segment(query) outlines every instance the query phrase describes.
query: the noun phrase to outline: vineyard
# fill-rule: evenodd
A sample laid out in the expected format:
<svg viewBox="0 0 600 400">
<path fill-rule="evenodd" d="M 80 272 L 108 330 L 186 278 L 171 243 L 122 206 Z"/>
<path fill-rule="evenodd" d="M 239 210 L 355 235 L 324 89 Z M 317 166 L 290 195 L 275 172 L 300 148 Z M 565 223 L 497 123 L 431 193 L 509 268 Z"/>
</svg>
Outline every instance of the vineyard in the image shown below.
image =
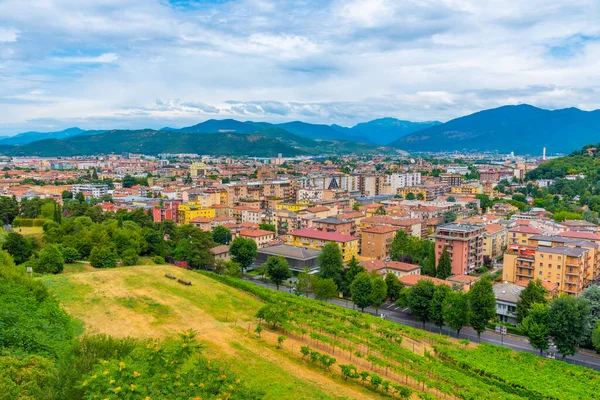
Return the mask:
<svg viewBox="0 0 600 400">
<path fill-rule="evenodd" d="M 334 305 L 267 289 L 248 282 L 212 274 L 203 274 L 213 279 L 250 293 L 268 304 L 256 314 L 268 329 L 296 338 L 305 344 L 300 351 L 302 359 L 322 366 L 327 371 L 334 369 L 346 380 L 352 380 L 377 392 L 397 397 L 408 397 L 411 392 L 421 398 L 474 399 L 589 399 L 600 398 L 600 374 L 593 370 L 489 345 L 475 345 L 422 331 Z"/>
</svg>

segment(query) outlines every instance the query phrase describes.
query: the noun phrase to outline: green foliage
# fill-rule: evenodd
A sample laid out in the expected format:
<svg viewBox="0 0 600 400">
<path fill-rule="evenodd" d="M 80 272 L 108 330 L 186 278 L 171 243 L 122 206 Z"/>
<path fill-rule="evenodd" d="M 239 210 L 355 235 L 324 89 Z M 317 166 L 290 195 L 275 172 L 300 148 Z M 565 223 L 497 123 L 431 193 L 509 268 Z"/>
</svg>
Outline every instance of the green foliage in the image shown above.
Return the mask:
<svg viewBox="0 0 600 400">
<path fill-rule="evenodd" d="M 454 222 L 457 218 L 457 217 L 456 213 L 449 211 L 447 211 L 443 213 L 443 222 L 445 223 L 449 223 Z"/>
<path fill-rule="evenodd" d="M 290 278 L 291 278 L 292 274 L 287 261 L 284 257 L 280 256 L 270 256 L 265 263 L 267 274 L 272 282 L 276 285 L 278 290 L 281 283 Z"/>
<path fill-rule="evenodd" d="M 277 324 L 283 324 L 287 321 L 286 308 L 285 304 L 281 303 L 276 303 L 272 304 L 267 304 L 257 311 L 256 316 L 258 318 L 265 321 L 267 323 L 271 324 L 273 328 L 276 328 Z"/>
<path fill-rule="evenodd" d="M 333 279 L 337 286 L 340 287 L 342 282 L 343 258 L 339 245 L 334 242 L 329 242 L 324 245 L 322 250 L 318 257 L 319 272 L 319 276 L 324 279 Z"/>
<path fill-rule="evenodd" d="M 50 399 L 54 397 L 54 386 L 56 382 L 56 378 L 54 372 L 54 364 L 51 360 L 37 355 L 33 355 L 22 357 L 0 355 L 0 398 L 8 400 L 13 399 L 27 400 Z"/>
<path fill-rule="evenodd" d="M 597 321 L 594 329 L 592 335 L 592 343 L 594 347 L 594 349 L 598 352 L 600 352 L 600 320 L 598 321 Z"/>
<path fill-rule="evenodd" d="M 396 275 L 390 272 L 386 274 L 385 279 L 387 290 L 387 296 L 391 301 L 395 301 L 400 295 L 400 291 L 402 290 L 403 284 L 398 279 Z"/>
<path fill-rule="evenodd" d="M 430 317 L 432 322 L 440 328 L 440 332 L 444 324 L 443 306 L 448 294 L 452 292 L 452 290 L 450 286 L 444 284 L 438 285 L 435 288 L 432 300 L 430 304 Z"/>
<path fill-rule="evenodd" d="M 567 295 L 563 295 L 553 300 L 548 311 L 548 321 L 549 333 L 558 349 L 563 356 L 576 354 L 578 345 L 583 341 L 587 323 L 589 316 L 589 304 L 587 300 L 582 298 L 578 299 Z"/>
<path fill-rule="evenodd" d="M 82 257 L 79 253 L 75 248 L 71 247 L 63 247 L 61 251 L 64 261 L 64 262 L 69 264 L 74 262 L 80 259 Z"/>
<path fill-rule="evenodd" d="M 342 273 L 343 275 L 343 281 L 342 290 L 343 294 L 347 297 L 351 296 L 350 287 L 354 279 L 358 274 L 362 272 L 366 272 L 365 268 L 360 265 L 357 259 L 353 256 L 349 262 L 347 268 L 343 269 Z"/>
<path fill-rule="evenodd" d="M 371 300 L 370 305 L 375 308 L 377 313 L 379 308 L 383 305 L 387 297 L 387 286 L 385 280 L 378 274 L 374 273 L 371 277 L 372 283 Z"/>
<path fill-rule="evenodd" d="M 256 243 L 251 239 L 238 236 L 232 241 L 230 248 L 230 252 L 233 260 L 240 265 L 243 271 L 250 267 L 254 261 L 255 257 L 257 256 L 258 250 Z"/>
<path fill-rule="evenodd" d="M 310 274 L 310 272 L 306 267 L 303 271 L 298 274 L 296 288 L 296 292 L 300 294 L 304 294 L 306 296 L 314 292 L 316 280 L 317 278 L 314 274 Z"/>
<path fill-rule="evenodd" d="M 440 256 L 437 268 L 437 278 L 442 279 L 446 279 L 452 275 L 452 261 L 449 253 L 446 246 L 444 246 L 441 256 Z"/>
<path fill-rule="evenodd" d="M 372 300 L 373 284 L 371 277 L 365 272 L 362 272 L 357 275 L 351 285 L 350 288 L 352 300 L 356 305 L 359 308 L 364 311 L 364 308 L 370 305 Z"/>
<path fill-rule="evenodd" d="M 457 338 L 460 334 L 460 330 L 469 323 L 469 306 L 468 295 L 460 291 L 456 292 L 452 291 L 446 295 L 442 307 L 443 318 L 446 325 L 457 331 Z"/>
<path fill-rule="evenodd" d="M 329 278 L 325 279 L 320 277 L 316 279 L 314 286 L 314 290 L 315 298 L 319 300 L 323 300 L 327 301 L 332 298 L 338 298 L 338 287 L 333 279 Z"/>
<path fill-rule="evenodd" d="M 18 203 L 15 199 L 11 197 L 1 196 L 0 199 L 0 219 L 3 224 L 12 224 L 14 220 L 19 214 L 19 207 Z"/>
<path fill-rule="evenodd" d="M 6 236 L 2 244 L 2 248 L 8 252 L 12 256 L 16 264 L 21 264 L 27 261 L 33 255 L 34 247 L 34 239 L 30 237 L 25 237 L 18 233 L 11 231 Z"/>
<path fill-rule="evenodd" d="M 266 223 L 260 223 L 259 226 L 260 229 L 269 231 L 276 232 L 276 226 L 272 224 Z"/>
<path fill-rule="evenodd" d="M 482 278 L 473 284 L 468 294 L 469 300 L 470 317 L 469 315 L 470 324 L 478 334 L 478 338 L 486 328 L 490 320 L 496 316 L 496 300 L 494 295 L 492 282 L 486 278 Z"/>
<path fill-rule="evenodd" d="M 527 315 L 522 321 L 520 327 L 521 331 L 528 339 L 532 347 L 539 350 L 540 354 L 549 347 L 549 336 L 548 317 L 549 309 L 546 304 L 534 303 L 529 307 Z"/>
<path fill-rule="evenodd" d="M 107 246 L 103 246 L 101 247 L 94 247 L 90 255 L 89 259 L 90 263 L 93 267 L 100 268 L 112 268 L 116 267 L 117 261 L 117 256 L 111 248 Z"/>
<path fill-rule="evenodd" d="M 430 241 L 421 239 L 413 235 L 409 235 L 401 229 L 396 233 L 390 251 L 392 260 L 416 264 L 423 264 L 431 253 L 431 248 L 435 245 Z"/>
<path fill-rule="evenodd" d="M 431 309 L 430 305 L 433 299 L 435 291 L 435 285 L 430 279 L 421 279 L 414 285 L 410 289 L 407 300 L 407 304 L 413 314 L 417 316 L 417 318 L 423 322 L 423 325 L 431 319 Z"/>
<path fill-rule="evenodd" d="M 62 254 L 56 245 L 49 244 L 43 248 L 38 257 L 33 264 L 33 268 L 35 272 L 40 273 L 49 273 L 56 274 L 62 272 L 64 268 L 64 259 Z"/>
<path fill-rule="evenodd" d="M 139 258 L 138 254 L 135 249 L 131 248 L 127 248 L 129 249 L 124 250 L 121 256 L 121 260 L 124 266 L 131 266 L 135 265 L 139 262 Z"/>
<path fill-rule="evenodd" d="M 517 323 L 521 323 L 527 315 L 529 310 L 534 303 L 541 304 L 546 304 L 549 293 L 547 289 L 543 285 L 540 279 L 530 280 L 525 289 L 521 293 L 516 305 L 516 315 Z"/>
<path fill-rule="evenodd" d="M 84 378 L 80 386 L 86 399 L 99 398 L 132 398 L 140 399 L 151 398 L 194 398 L 215 399 L 219 398 L 242 399 L 259 399 L 261 394 L 246 388 L 228 368 L 218 362 L 210 361 L 201 355 L 201 347 L 196 343 L 194 332 L 188 331 L 178 340 L 150 343 L 138 347 L 126 358 L 107 360 L 94 367 L 91 373 Z"/>
<path fill-rule="evenodd" d="M 214 242 L 221 245 L 226 245 L 232 242 L 232 237 L 231 230 L 225 227 L 221 226 L 217 226 L 213 229 L 212 233 L 212 237 Z"/>
<path fill-rule="evenodd" d="M 157 256 L 152 257 L 152 261 L 156 264 L 159 265 L 163 265 L 165 264 L 165 260 L 164 257 L 160 256 L 157 255 Z"/>
</svg>

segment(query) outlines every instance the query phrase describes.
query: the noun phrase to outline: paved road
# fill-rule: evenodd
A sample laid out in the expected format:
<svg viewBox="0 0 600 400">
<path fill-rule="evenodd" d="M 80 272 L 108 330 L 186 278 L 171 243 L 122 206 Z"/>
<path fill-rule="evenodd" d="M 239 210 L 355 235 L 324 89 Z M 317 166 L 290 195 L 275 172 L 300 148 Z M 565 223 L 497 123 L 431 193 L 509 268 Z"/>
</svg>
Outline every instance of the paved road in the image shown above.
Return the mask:
<svg viewBox="0 0 600 400">
<path fill-rule="evenodd" d="M 516 335 L 507 334 L 503 337 L 493 331 L 489 330 L 481 333 L 481 342 L 507 347 L 516 350 L 529 352 L 538 355 L 539 351 L 532 348 L 529 344 L 526 338 Z M 385 303 L 379 311 L 379 314 L 384 313 L 387 319 L 402 324 L 414 327 L 419 329 L 423 329 L 423 324 L 410 314 L 407 308 L 403 309 L 392 303 Z M 570 363 L 584 366 L 598 370 L 600 370 L 600 356 L 588 350 L 582 349 L 579 353 L 574 356 L 567 356 L 566 361 Z M 467 339 L 477 343 L 477 332 L 470 327 L 466 327 L 461 330 L 460 339 Z M 354 305 L 350 300 L 334 299 L 329 301 L 343 307 L 354 309 Z M 247 279 L 256 284 L 276 290 L 275 285 L 270 284 L 254 279 Z M 439 327 L 427 322 L 424 329 L 432 332 L 439 333 Z M 456 331 L 444 327 L 442 331 L 445 335 L 456 337 Z M 377 316 L 374 308 L 366 308 L 364 311 Z M 279 291 L 289 292 L 290 288 L 281 286 Z M 557 354 L 557 359 L 562 359 L 555 349 L 550 349 L 552 352 Z"/>
</svg>

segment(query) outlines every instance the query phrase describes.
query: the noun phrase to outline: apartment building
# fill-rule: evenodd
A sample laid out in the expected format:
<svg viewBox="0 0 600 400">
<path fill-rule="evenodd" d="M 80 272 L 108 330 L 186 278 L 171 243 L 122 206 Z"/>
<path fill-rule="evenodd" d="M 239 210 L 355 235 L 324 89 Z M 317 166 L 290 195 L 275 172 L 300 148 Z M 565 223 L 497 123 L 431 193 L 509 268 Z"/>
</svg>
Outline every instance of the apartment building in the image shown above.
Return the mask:
<svg viewBox="0 0 600 400">
<path fill-rule="evenodd" d="M 163 222 L 169 220 L 177 222 L 179 220 L 178 213 L 178 209 L 182 202 L 181 200 L 172 200 L 168 201 L 164 201 L 161 205 L 152 209 L 153 222 Z"/>
<path fill-rule="evenodd" d="M 589 241 L 565 238 L 558 236 L 546 236 L 536 235 L 531 237 L 527 244 L 515 244 L 509 245 L 509 250 L 504 256 L 504 266 L 503 277 L 505 281 L 510 282 L 528 281 L 538 278 L 545 282 L 557 285 L 559 294 L 564 293 L 579 296 L 584 288 L 588 286 L 590 282 L 597 278 L 600 265 L 599 245 Z"/>
<path fill-rule="evenodd" d="M 256 243 L 258 248 L 262 248 L 266 246 L 269 242 L 273 240 L 275 236 L 275 232 L 259 229 L 242 229 L 239 234 L 240 237 L 252 239 Z"/>
<path fill-rule="evenodd" d="M 464 224 L 456 223 L 451 223 L 438 226 L 434 235 L 431 236 L 435 239 L 435 244 L 436 262 L 438 262 L 445 247 L 448 251 L 452 261 L 452 275 L 466 275 L 480 268 L 483 264 L 483 245 L 484 227 L 479 225 Z"/>
<path fill-rule="evenodd" d="M 483 255 L 489 257 L 494 261 L 502 256 L 508 245 L 508 229 L 504 226 L 496 224 L 488 224 L 484 226 L 484 242 Z"/>
<path fill-rule="evenodd" d="M 299 230 L 288 233 L 287 238 L 287 244 L 299 247 L 304 247 L 317 250 L 321 250 L 326 243 L 332 242 L 338 244 L 342 253 L 344 262 L 348 262 L 353 256 L 358 257 L 359 242 L 359 238 L 353 236 L 330 232 L 319 231 L 309 228 Z"/>
<path fill-rule="evenodd" d="M 361 232 L 361 257 L 374 259 L 378 260 L 390 258 L 391 243 L 392 244 L 394 237 L 399 228 L 392 226 L 379 225 L 363 229 Z"/>
<path fill-rule="evenodd" d="M 101 197 L 106 194 L 108 194 L 109 187 L 105 184 L 73 184 L 72 187 L 72 192 L 74 196 L 80 193 L 91 193 L 92 197 L 97 198 Z"/>
<path fill-rule="evenodd" d="M 215 217 L 215 210 L 211 208 L 202 208 L 198 203 L 190 202 L 191 203 L 178 204 L 177 223 L 182 224 L 186 224 L 191 223 L 192 220 L 201 217 L 207 218 L 211 218 Z"/>
<path fill-rule="evenodd" d="M 367 272 L 371 272 L 375 271 L 379 274 L 384 276 L 389 273 L 393 274 L 399 278 L 412 275 L 421 275 L 421 266 L 402 262 L 393 261 L 379 260 L 365 260 L 360 263 L 361 266 L 365 268 Z"/>
</svg>

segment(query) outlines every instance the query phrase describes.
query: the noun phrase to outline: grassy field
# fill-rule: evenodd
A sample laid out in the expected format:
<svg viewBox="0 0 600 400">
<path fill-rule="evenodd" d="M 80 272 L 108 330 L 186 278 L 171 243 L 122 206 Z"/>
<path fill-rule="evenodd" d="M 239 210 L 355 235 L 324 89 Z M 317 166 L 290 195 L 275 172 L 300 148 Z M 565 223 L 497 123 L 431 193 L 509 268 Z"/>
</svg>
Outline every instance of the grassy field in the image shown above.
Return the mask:
<svg viewBox="0 0 600 400">
<path fill-rule="evenodd" d="M 206 347 L 206 356 L 227 360 L 232 369 L 251 386 L 260 387 L 266 394 L 266 399 L 373 399 L 381 397 L 356 384 L 346 382 L 303 361 L 298 356 L 301 343 L 291 338 L 285 341 L 283 349 L 277 349 L 277 333 L 264 331 L 259 340 L 253 331 L 256 326 L 255 312 L 264 304 L 259 299 L 196 273 L 165 265 L 140 266 L 107 270 L 91 270 L 87 267 L 75 266 L 66 273 L 42 278 L 64 307 L 80 324 L 86 334 L 104 333 L 120 337 L 129 336 L 153 338 L 169 337 L 189 328 L 196 330 Z M 185 286 L 165 277 L 166 272 L 191 281 L 192 286 Z"/>
</svg>

